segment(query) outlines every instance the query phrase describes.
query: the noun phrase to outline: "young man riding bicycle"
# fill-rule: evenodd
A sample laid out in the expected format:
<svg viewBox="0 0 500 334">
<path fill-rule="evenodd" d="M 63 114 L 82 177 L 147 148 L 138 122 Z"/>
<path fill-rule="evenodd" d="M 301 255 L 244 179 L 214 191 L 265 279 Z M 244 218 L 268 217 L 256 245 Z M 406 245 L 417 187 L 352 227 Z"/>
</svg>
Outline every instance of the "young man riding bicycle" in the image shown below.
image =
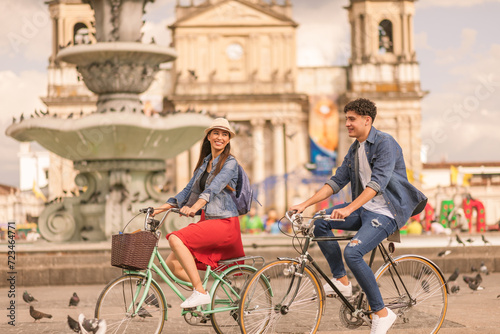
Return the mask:
<svg viewBox="0 0 500 334">
<path fill-rule="evenodd" d="M 338 192 L 350 182 L 353 202 L 335 206 L 325 211 L 334 219 L 346 219 L 342 222 L 320 220 L 315 223 L 315 236 L 333 236 L 332 229 L 339 229 L 358 232 L 344 249 L 344 259 L 366 295 L 371 308 L 374 312 L 371 334 L 385 334 L 396 320 L 396 315 L 385 306 L 373 272 L 363 259 L 364 255 L 373 249 L 387 237 L 405 225 L 410 217 L 422 211 L 428 198 L 408 182 L 402 149 L 392 136 L 376 129 L 373 125 L 377 112 L 375 104 L 367 99 L 360 98 L 347 104 L 344 109 L 349 137 L 356 139 L 349 149 L 342 164 L 335 173 L 317 193 L 302 203 L 292 206 L 290 210 L 303 211 L 308 207 L 325 199 Z M 318 243 L 322 252 L 326 258 L 333 275 L 332 283 L 347 297 L 352 295 L 352 286 L 347 277 L 338 241 L 323 241 Z M 324 286 L 326 295 L 333 294 L 333 289 L 326 283 Z"/>
</svg>

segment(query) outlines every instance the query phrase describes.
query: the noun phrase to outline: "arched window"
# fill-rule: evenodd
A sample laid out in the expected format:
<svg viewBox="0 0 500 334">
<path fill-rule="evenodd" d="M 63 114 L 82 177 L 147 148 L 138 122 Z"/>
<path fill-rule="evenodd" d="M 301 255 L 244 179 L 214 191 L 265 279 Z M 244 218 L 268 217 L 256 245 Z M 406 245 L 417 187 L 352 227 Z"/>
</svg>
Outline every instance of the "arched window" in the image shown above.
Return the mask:
<svg viewBox="0 0 500 334">
<path fill-rule="evenodd" d="M 73 41 L 74 45 L 83 44 L 90 44 L 89 34 L 89 30 L 87 26 L 83 23 L 79 22 L 80 23 L 75 24 L 74 28 L 73 37 Z"/>
<path fill-rule="evenodd" d="M 393 35 L 392 22 L 388 20 L 384 19 L 380 23 L 378 27 L 379 37 L 379 54 L 392 53 L 393 53 Z"/>
</svg>

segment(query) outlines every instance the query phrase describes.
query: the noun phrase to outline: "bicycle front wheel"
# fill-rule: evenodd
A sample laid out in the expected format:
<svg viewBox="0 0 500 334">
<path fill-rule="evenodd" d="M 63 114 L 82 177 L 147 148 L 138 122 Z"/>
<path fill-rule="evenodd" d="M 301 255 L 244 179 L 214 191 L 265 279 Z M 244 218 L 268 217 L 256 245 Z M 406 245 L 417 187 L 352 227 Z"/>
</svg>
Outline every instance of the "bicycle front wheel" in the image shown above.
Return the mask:
<svg viewBox="0 0 500 334">
<path fill-rule="evenodd" d="M 212 309 L 217 312 L 211 314 L 211 323 L 216 333 L 221 334 L 237 334 L 241 333 L 239 325 L 238 309 L 239 303 L 244 286 L 257 269 L 246 267 L 240 267 L 236 265 L 224 276 L 224 282 L 220 281 L 216 282 L 217 285 L 214 289 L 211 305 Z"/>
<path fill-rule="evenodd" d="M 127 274 L 112 281 L 107 285 L 101 293 L 98 299 L 95 310 L 95 317 L 101 319 L 105 319 L 107 326 L 107 333 L 161 333 L 164 323 L 166 311 L 166 303 L 160 288 L 156 283 L 152 282 L 149 291 L 145 291 L 146 277 L 134 274 Z M 147 293 L 146 298 L 141 308 L 137 309 L 138 302 L 145 292 Z M 132 315 L 137 311 L 136 316 Z"/>
<path fill-rule="evenodd" d="M 437 333 L 443 324 L 447 309 L 448 299 L 445 280 L 440 272 L 433 263 L 426 259 L 418 256 L 405 255 L 394 259 L 396 267 L 390 262 L 382 266 L 375 274 L 385 305 L 390 308 L 399 316 L 392 328 L 402 328 L 410 330 L 414 333 Z"/>
<path fill-rule="evenodd" d="M 239 310 L 241 331 L 245 334 L 256 333 L 315 333 L 318 329 L 321 320 L 324 304 L 324 296 L 320 281 L 311 269 L 306 266 L 302 275 L 297 274 L 299 263 L 292 260 L 278 260 L 267 265 L 257 271 L 248 283 L 242 297 Z"/>
</svg>

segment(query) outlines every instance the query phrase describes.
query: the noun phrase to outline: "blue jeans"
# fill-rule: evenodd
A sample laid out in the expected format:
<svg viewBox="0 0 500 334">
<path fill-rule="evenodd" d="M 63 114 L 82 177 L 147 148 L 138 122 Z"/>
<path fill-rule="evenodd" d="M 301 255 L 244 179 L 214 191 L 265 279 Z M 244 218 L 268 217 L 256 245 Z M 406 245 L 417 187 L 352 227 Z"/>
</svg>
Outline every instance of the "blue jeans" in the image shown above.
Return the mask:
<svg viewBox="0 0 500 334">
<path fill-rule="evenodd" d="M 346 263 L 351 270 L 358 283 L 365 293 L 371 308 L 375 313 L 385 307 L 382 297 L 372 270 L 364 260 L 363 256 L 372 250 L 398 228 L 395 220 L 383 215 L 371 212 L 361 207 L 346 218 L 344 222 L 334 221 L 317 220 L 315 223 L 314 235 L 318 237 L 323 236 L 333 236 L 332 229 L 338 229 L 357 232 L 353 238 L 344 249 L 344 256 Z M 346 273 L 342 259 L 342 254 L 339 245 L 337 241 L 320 241 L 318 244 L 328 263 L 334 278 L 340 278 L 346 275 Z M 325 210 L 327 214 L 331 214 L 332 210 L 347 206 L 350 203 L 344 203 Z"/>
</svg>

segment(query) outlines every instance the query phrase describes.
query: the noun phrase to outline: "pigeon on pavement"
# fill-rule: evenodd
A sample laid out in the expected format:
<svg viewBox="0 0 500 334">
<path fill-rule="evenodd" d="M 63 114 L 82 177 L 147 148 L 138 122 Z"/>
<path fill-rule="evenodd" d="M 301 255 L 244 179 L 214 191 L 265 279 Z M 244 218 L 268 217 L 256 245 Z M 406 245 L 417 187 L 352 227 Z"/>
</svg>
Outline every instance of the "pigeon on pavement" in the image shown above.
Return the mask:
<svg viewBox="0 0 500 334">
<path fill-rule="evenodd" d="M 456 236 L 456 240 L 458 243 L 463 245 L 464 247 L 465 245 L 465 244 L 461 239 L 457 233 Z"/>
<path fill-rule="evenodd" d="M 80 327 L 78 321 L 77 321 L 68 315 L 67 318 L 67 322 L 70 328 L 71 329 L 76 333 L 80 333 Z"/>
<path fill-rule="evenodd" d="M 489 273 L 488 269 L 484 263 L 484 260 L 483 262 L 482 260 L 481 265 L 479 270 L 482 274 L 489 275 Z"/>
<path fill-rule="evenodd" d="M 69 305 L 67 306 L 71 307 L 74 306 L 76 307 L 80 301 L 80 299 L 75 291 L 69 301 Z"/>
<path fill-rule="evenodd" d="M 86 319 L 84 315 L 85 314 L 80 314 L 78 320 L 82 334 L 102 334 L 106 333 L 106 329 L 107 327 L 106 322 L 104 319 L 100 319 L 100 320 L 96 318 L 92 319 Z"/>
<path fill-rule="evenodd" d="M 455 282 L 459 275 L 459 268 L 456 268 L 455 270 L 450 276 L 447 281 L 448 283 Z"/>
<path fill-rule="evenodd" d="M 37 301 L 31 294 L 26 291 L 24 291 L 23 295 L 23 299 L 26 303 L 30 303 L 34 301 Z"/>
<path fill-rule="evenodd" d="M 142 318 L 145 319 L 147 317 L 152 317 L 152 316 L 147 310 L 142 307 L 138 310 L 137 314 Z"/>
<path fill-rule="evenodd" d="M 52 315 L 44 313 L 34 309 L 34 308 L 31 304 L 30 306 L 30 313 L 31 317 L 35 319 L 35 322 L 43 318 L 52 318 Z"/>
<path fill-rule="evenodd" d="M 444 250 L 438 253 L 438 257 L 443 257 L 449 255 L 451 252 L 451 250 Z"/>
<path fill-rule="evenodd" d="M 154 306 L 158 308 L 160 307 L 159 304 L 157 297 L 153 294 L 151 294 L 147 296 L 144 302 L 148 305 Z"/>
</svg>

